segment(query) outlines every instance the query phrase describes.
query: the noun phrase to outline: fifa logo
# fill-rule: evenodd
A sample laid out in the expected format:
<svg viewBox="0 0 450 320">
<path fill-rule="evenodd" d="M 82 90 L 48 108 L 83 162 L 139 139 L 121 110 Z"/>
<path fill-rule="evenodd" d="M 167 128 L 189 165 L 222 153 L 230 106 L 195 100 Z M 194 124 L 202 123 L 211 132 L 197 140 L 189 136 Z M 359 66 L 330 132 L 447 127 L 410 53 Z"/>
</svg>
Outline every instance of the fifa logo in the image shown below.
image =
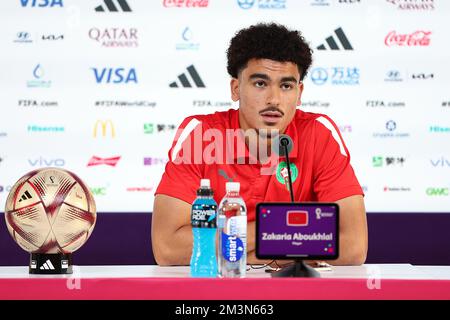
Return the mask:
<svg viewBox="0 0 450 320">
<path fill-rule="evenodd" d="M 109 130 L 111 138 L 115 138 L 115 128 L 113 122 L 110 120 L 103 121 L 99 120 L 97 120 L 94 127 L 93 136 L 95 138 L 97 138 L 99 128 L 101 128 L 101 135 L 104 137 L 108 136 L 107 135 L 108 128 L 110 128 L 110 130 Z"/>
</svg>

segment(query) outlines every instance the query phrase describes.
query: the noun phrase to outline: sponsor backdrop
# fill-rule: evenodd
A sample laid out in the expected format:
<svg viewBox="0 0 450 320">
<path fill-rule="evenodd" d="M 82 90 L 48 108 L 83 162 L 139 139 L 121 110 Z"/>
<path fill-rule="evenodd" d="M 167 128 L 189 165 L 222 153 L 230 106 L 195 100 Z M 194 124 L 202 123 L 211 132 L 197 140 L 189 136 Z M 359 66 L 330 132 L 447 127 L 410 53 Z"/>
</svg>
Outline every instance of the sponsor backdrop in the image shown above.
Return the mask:
<svg viewBox="0 0 450 320">
<path fill-rule="evenodd" d="M 276 21 L 301 31 L 314 49 L 314 64 L 306 80 L 301 110 L 329 114 L 338 124 L 352 156 L 352 163 L 366 194 L 367 211 L 376 212 L 448 212 L 450 207 L 450 68 L 448 61 L 450 45 L 450 2 L 442 0 L 195 0 L 93 0 L 89 1 L 61 0 L 9 0 L 0 2 L 0 204 L 4 205 L 10 186 L 28 171 L 46 166 L 66 168 L 79 175 L 90 187 L 97 201 L 99 211 L 126 212 L 151 212 L 153 205 L 153 195 L 167 160 L 167 153 L 179 123 L 188 115 L 210 113 L 239 107 L 230 98 L 225 52 L 229 41 L 236 31 L 253 23 Z"/>
</svg>

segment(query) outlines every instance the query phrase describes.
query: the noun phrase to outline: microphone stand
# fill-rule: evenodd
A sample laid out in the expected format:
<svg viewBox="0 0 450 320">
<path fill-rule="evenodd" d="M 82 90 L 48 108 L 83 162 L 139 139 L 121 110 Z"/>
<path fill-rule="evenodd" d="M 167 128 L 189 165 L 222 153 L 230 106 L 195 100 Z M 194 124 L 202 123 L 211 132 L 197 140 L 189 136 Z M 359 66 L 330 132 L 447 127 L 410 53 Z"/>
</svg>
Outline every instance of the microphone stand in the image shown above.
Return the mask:
<svg viewBox="0 0 450 320">
<path fill-rule="evenodd" d="M 283 268 L 279 271 L 272 273 L 272 277 L 309 277 L 313 278 L 316 277 L 320 277 L 320 274 L 315 269 L 308 265 L 301 259 L 295 259 L 293 264 Z M 294 203 L 295 201 L 293 192 L 291 172 L 288 147 L 289 141 L 285 138 L 281 138 L 280 143 L 284 149 L 284 153 L 286 161 L 288 172 L 288 180 L 291 202 Z"/>
</svg>

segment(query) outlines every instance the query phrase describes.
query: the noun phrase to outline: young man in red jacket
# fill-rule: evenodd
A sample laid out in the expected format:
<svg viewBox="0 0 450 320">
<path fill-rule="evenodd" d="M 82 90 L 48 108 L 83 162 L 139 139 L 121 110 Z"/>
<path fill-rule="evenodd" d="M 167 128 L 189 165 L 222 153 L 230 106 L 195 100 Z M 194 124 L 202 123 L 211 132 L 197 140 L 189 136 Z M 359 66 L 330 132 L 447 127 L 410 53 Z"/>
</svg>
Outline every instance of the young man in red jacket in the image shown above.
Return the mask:
<svg viewBox="0 0 450 320">
<path fill-rule="evenodd" d="M 227 53 L 232 101 L 239 101 L 239 109 L 188 117 L 181 124 L 169 153 L 169 159 L 155 196 L 152 226 L 152 242 L 154 255 L 159 265 L 188 265 L 191 257 L 193 240 L 190 219 L 191 206 L 202 178 L 210 179 L 215 199 L 218 203 L 225 194 L 225 182 L 230 181 L 241 182 L 240 193 L 246 203 L 248 211 L 247 262 L 251 264 L 264 263 L 255 257 L 255 207 L 258 202 L 290 201 L 290 194 L 286 187 L 282 171 L 286 164 L 271 149 L 271 142 L 274 135 L 280 133 L 289 135 L 294 142 L 290 154 L 294 199 L 300 201 L 337 202 L 340 207 L 340 259 L 330 262 L 336 265 L 359 265 L 365 262 L 367 251 L 367 226 L 363 192 L 350 164 L 350 155 L 335 123 L 327 115 L 304 112 L 300 109 L 304 78 L 312 62 L 311 51 L 300 32 L 289 30 L 283 26 L 271 23 L 254 25 L 240 31 L 231 40 Z M 238 151 L 240 143 L 244 148 Z"/>
</svg>

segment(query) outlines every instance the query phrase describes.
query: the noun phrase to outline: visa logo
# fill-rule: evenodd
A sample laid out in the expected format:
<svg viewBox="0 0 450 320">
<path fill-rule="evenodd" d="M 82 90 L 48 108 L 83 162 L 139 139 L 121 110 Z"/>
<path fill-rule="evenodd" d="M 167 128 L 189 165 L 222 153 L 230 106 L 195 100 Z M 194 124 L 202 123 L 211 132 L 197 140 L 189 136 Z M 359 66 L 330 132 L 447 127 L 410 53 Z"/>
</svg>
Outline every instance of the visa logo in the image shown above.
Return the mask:
<svg viewBox="0 0 450 320">
<path fill-rule="evenodd" d="M 63 1 L 61 0 L 20 0 L 22 7 L 26 7 L 29 5 L 32 7 L 52 7 L 56 6 L 63 7 Z"/>
<path fill-rule="evenodd" d="M 132 82 L 136 83 L 138 82 L 137 77 L 136 70 L 133 68 L 127 71 L 126 69 L 122 68 L 101 68 L 103 69 L 92 68 L 97 83 L 107 83 L 105 84 L 114 83 L 116 84 Z"/>
<path fill-rule="evenodd" d="M 439 158 L 441 159 L 435 160 L 431 159 L 430 161 L 433 166 L 436 167 L 450 167 L 450 160 L 448 160 L 443 157 Z"/>
<path fill-rule="evenodd" d="M 63 167 L 65 164 L 65 160 L 63 159 L 52 159 L 48 160 L 42 157 L 40 157 L 36 159 L 28 159 L 28 162 L 31 166 L 36 167 L 34 166 L 45 167 Z"/>
<path fill-rule="evenodd" d="M 296 210 L 294 211 L 287 211 L 286 217 L 287 219 L 287 226 L 293 226 L 297 227 L 302 226 L 308 226 L 308 211 Z"/>
</svg>

